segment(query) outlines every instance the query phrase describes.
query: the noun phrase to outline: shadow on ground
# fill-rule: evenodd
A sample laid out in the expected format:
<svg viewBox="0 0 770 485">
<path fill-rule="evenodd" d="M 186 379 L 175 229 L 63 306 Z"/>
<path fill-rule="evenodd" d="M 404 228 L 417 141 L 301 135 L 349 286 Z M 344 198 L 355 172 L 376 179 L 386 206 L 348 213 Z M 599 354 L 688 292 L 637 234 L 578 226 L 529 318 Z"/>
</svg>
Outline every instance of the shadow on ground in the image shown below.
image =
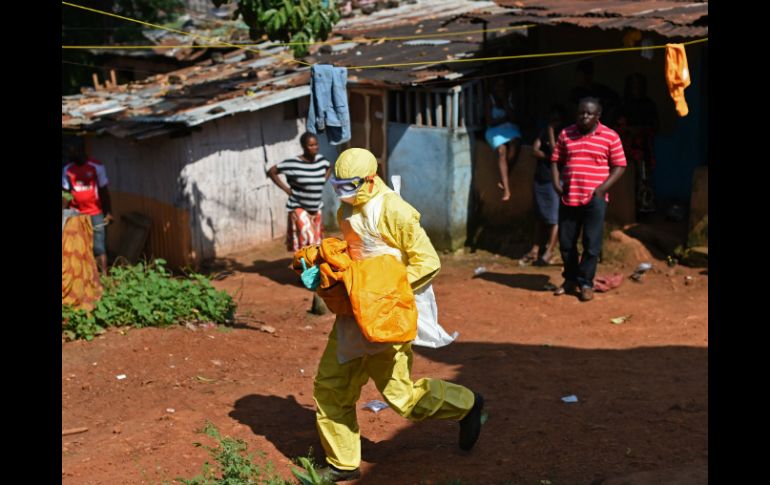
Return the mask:
<svg viewBox="0 0 770 485">
<path fill-rule="evenodd" d="M 456 367 L 455 381 L 483 394 L 489 416 L 476 449 L 469 453 L 460 452 L 456 444 L 458 427 L 456 422 L 430 421 L 413 424 L 392 439 L 374 443 L 364 439 L 362 446 L 363 459 L 372 465 L 357 484 L 438 483 L 459 480 L 464 484 L 524 484 L 529 483 L 580 484 L 627 483 L 612 477 L 636 475 L 643 479 L 657 473 L 654 483 L 708 483 L 705 473 L 708 457 L 707 348 L 673 346 L 610 350 L 467 342 L 457 342 L 445 349 L 415 351 L 424 358 Z M 300 406 L 294 398 L 248 395 L 238 400 L 230 416 L 251 427 L 255 434 L 267 437 L 286 457 L 305 456 L 311 445 L 321 461 L 323 456 L 315 429 L 313 409 Z M 500 283 L 529 287 L 541 281 L 514 278 Z M 570 404 L 562 402 L 561 397 L 575 394 L 579 402 Z M 696 472 L 684 474 L 682 466 Z M 414 379 L 426 376 L 415 373 Z"/>
</svg>

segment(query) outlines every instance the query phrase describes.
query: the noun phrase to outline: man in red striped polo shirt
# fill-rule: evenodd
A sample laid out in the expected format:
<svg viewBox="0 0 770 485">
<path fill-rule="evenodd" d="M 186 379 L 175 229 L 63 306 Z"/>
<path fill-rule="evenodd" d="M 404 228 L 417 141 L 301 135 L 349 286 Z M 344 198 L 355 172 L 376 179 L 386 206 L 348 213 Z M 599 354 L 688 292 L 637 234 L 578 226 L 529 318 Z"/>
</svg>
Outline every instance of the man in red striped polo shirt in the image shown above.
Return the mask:
<svg viewBox="0 0 770 485">
<path fill-rule="evenodd" d="M 579 288 L 581 301 L 590 301 L 593 297 L 593 282 L 602 245 L 604 219 L 609 198 L 607 192 L 625 171 L 626 161 L 619 134 L 599 122 L 602 106 L 596 98 L 588 97 L 580 100 L 575 124 L 567 127 L 560 133 L 551 158 L 554 188 L 561 196 L 559 215 L 559 241 L 561 254 L 564 262 L 564 283 L 554 294 L 574 293 Z M 577 243 L 582 228 L 583 255 L 579 259 Z M 560 175 L 559 165 L 564 165 Z"/>
</svg>

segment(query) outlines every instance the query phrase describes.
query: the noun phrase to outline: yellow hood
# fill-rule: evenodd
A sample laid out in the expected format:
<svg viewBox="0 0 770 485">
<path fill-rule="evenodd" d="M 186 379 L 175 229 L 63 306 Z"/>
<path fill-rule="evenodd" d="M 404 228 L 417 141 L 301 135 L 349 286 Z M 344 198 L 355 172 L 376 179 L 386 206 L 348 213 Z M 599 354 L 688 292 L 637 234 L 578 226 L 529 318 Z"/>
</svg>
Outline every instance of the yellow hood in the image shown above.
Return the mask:
<svg viewBox="0 0 770 485">
<path fill-rule="evenodd" d="M 386 184 L 376 175 L 377 169 L 377 161 L 374 155 L 370 151 L 360 148 L 350 148 L 341 153 L 335 163 L 334 168 L 335 177 L 341 179 L 374 176 L 373 181 L 364 183 L 357 193 L 353 205 L 355 206 L 364 204 L 383 191 L 390 191 Z"/>
</svg>

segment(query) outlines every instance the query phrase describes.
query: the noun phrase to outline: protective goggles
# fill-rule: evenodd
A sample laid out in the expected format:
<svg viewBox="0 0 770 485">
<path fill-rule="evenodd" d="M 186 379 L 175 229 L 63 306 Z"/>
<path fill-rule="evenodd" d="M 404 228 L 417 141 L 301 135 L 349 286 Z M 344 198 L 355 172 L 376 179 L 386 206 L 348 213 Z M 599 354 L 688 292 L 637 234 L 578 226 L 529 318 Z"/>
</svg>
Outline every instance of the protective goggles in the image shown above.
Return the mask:
<svg viewBox="0 0 770 485">
<path fill-rule="evenodd" d="M 339 179 L 332 175 L 329 180 L 337 196 L 341 198 L 354 196 L 360 188 L 370 177 L 355 177 L 343 179 Z"/>
</svg>

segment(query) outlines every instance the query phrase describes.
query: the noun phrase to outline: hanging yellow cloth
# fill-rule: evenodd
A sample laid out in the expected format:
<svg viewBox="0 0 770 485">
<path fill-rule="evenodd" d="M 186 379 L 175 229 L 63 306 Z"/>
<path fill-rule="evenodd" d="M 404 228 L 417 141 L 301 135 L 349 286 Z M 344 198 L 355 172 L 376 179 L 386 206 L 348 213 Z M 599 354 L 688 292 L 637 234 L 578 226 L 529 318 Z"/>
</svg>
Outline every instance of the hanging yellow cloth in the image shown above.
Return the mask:
<svg viewBox="0 0 770 485">
<path fill-rule="evenodd" d="M 679 116 L 683 117 L 687 115 L 689 111 L 684 94 L 684 90 L 691 84 L 691 80 L 684 46 L 681 44 L 666 44 L 666 80 L 670 94 L 675 102 L 675 107 Z"/>
<path fill-rule="evenodd" d="M 93 228 L 90 215 L 80 215 L 68 218 L 62 231 L 62 304 L 70 305 L 77 309 L 92 310 L 95 304 L 100 298 L 103 292 L 95 259 L 93 255 Z"/>
</svg>

